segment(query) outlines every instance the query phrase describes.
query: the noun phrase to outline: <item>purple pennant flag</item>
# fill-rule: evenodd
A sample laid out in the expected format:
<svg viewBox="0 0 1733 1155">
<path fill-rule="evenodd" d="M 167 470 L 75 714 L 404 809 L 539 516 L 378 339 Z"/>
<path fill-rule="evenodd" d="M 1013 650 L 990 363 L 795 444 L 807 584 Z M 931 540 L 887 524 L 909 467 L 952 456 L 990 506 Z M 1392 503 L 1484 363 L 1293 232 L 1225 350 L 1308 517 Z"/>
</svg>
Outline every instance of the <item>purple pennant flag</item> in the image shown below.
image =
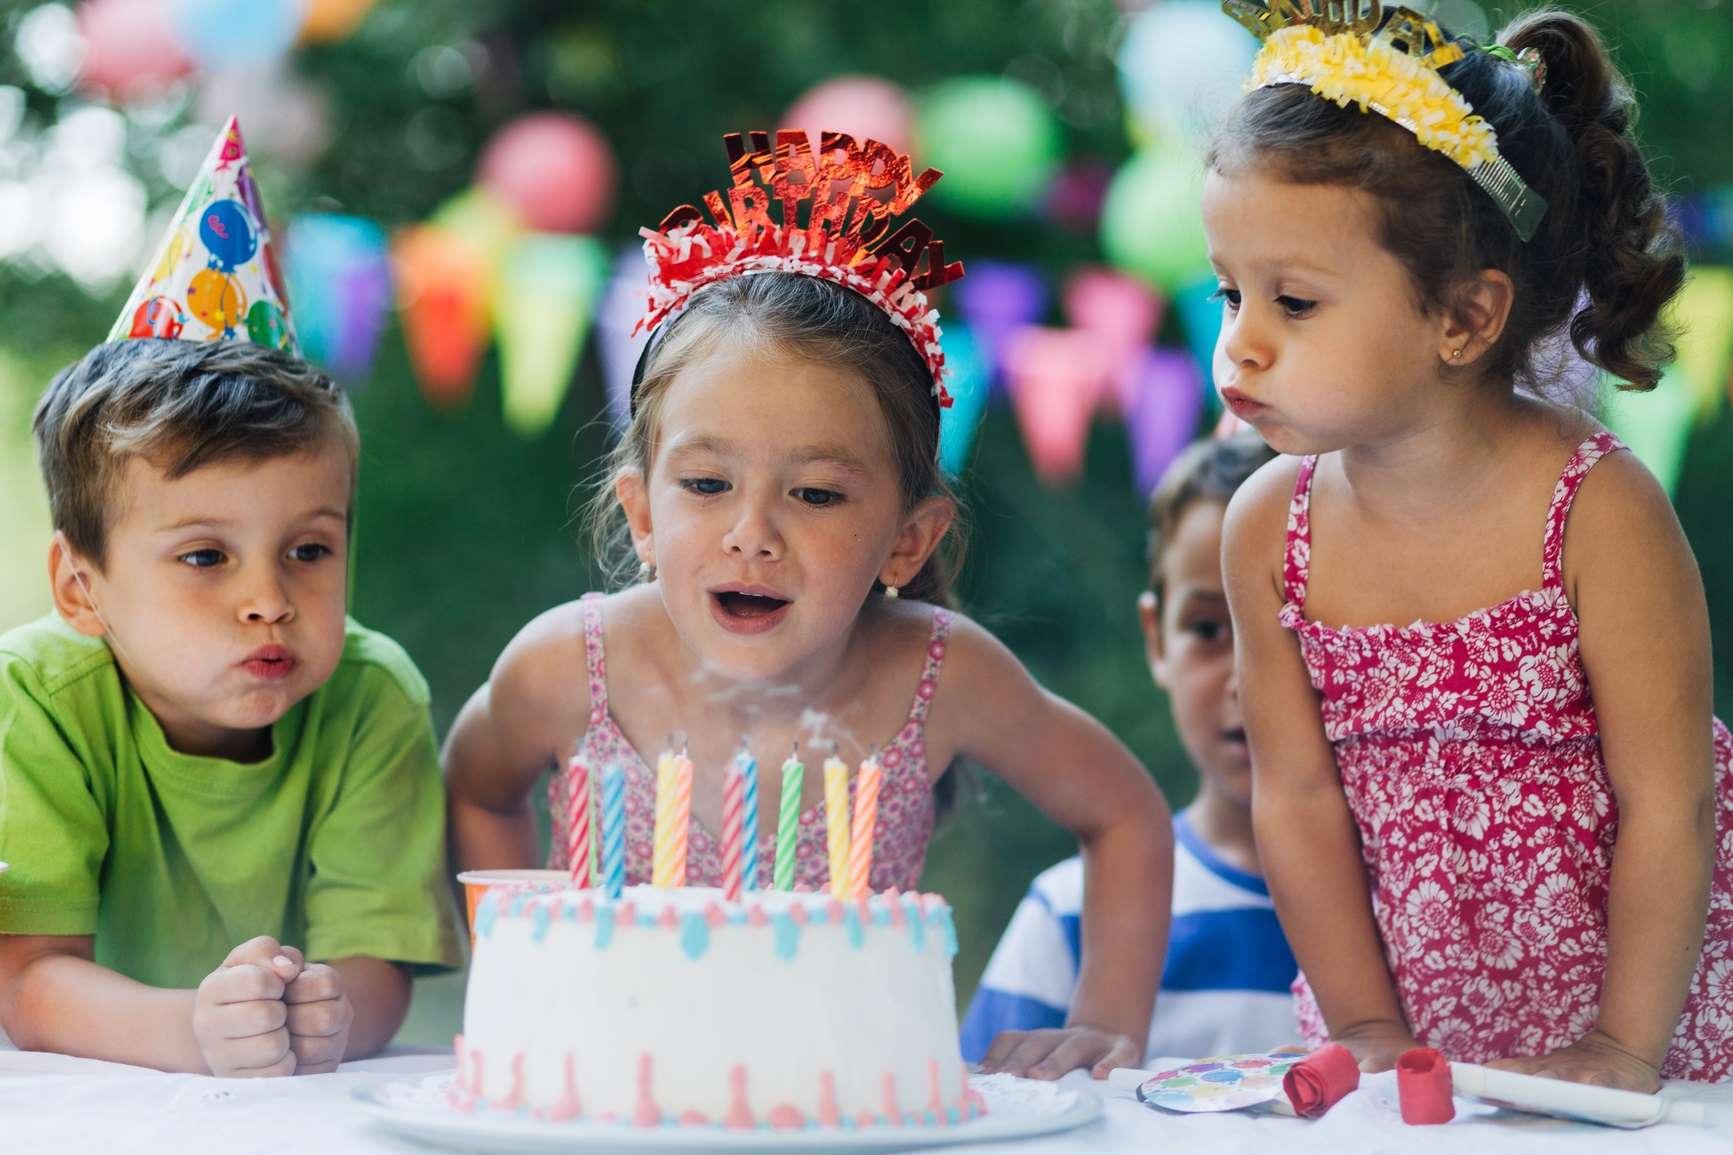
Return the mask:
<svg viewBox="0 0 1733 1155">
<path fill-rule="evenodd" d="M 1191 356 L 1179 350 L 1152 348 L 1143 350 L 1135 373 L 1131 408 L 1126 418 L 1138 491 L 1145 495 L 1152 492 L 1170 462 L 1195 435 L 1203 410 L 1202 379 Z"/>
</svg>

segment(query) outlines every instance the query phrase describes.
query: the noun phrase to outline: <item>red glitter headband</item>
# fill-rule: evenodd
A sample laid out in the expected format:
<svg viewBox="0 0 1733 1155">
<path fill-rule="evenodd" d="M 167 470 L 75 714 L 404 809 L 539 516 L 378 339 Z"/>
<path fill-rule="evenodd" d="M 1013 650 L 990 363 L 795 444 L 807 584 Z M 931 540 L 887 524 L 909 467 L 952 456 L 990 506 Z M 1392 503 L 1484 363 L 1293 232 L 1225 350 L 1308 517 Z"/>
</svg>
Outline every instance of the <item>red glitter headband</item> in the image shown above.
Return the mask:
<svg viewBox="0 0 1733 1155">
<path fill-rule="evenodd" d="M 907 334 L 929 368 L 938 405 L 950 407 L 937 314 L 923 292 L 963 277 L 963 263 L 944 261 L 943 247 L 930 228 L 912 216 L 892 231 L 892 218 L 910 208 L 942 175 L 932 168 L 914 176 L 910 159 L 876 140 L 858 143 L 848 134 L 824 132 L 816 154 L 805 130 L 777 130 L 773 148 L 767 131 L 725 134 L 732 181 L 726 195 L 716 190 L 703 197 L 711 222 L 693 204 L 681 205 L 665 216 L 656 229 L 640 229 L 651 274 L 647 310 L 633 332 L 652 330 L 684 309 L 697 289 L 720 280 L 764 272 L 789 272 L 834 282 L 868 298 Z M 799 224 L 802 202 L 809 202 L 806 225 Z M 771 200 L 779 202 L 780 223 L 772 219 Z"/>
</svg>

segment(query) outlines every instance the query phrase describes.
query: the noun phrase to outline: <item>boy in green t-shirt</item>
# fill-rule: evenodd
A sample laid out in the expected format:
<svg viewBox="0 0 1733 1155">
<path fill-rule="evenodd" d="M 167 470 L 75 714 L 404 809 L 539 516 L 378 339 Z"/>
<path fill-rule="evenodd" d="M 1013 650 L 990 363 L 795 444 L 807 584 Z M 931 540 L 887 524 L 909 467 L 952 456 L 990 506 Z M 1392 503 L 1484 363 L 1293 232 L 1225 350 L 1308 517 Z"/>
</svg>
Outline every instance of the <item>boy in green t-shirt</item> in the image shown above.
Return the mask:
<svg viewBox="0 0 1733 1155">
<path fill-rule="evenodd" d="M 135 339 L 103 343 L 56 378 L 37 408 L 35 430 L 56 531 L 48 559 L 56 615 L 0 635 L 0 858 L 11 865 L 0 877 L 0 1026 L 19 1046 L 179 1071 L 253 1076 L 321 1072 L 385 1046 L 408 1011 L 411 968 L 457 966 L 460 954 L 445 870 L 443 793 L 425 683 L 397 644 L 346 619 L 348 537 L 359 440 L 346 400 L 327 376 L 293 355 L 240 340 Z M 222 251 L 252 219 L 225 213 Z"/>
</svg>

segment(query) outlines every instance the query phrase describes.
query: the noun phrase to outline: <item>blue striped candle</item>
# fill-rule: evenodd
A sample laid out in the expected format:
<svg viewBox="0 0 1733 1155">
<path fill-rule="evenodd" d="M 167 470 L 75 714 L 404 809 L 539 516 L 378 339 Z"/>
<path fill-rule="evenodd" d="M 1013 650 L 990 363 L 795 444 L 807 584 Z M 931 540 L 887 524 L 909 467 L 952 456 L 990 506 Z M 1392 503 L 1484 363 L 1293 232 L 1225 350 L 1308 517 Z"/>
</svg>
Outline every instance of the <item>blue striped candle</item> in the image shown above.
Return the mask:
<svg viewBox="0 0 1733 1155">
<path fill-rule="evenodd" d="M 749 891 L 759 889 L 759 866 L 757 849 L 759 816 L 758 769 L 756 761 L 744 746 L 736 757 L 743 781 L 743 839 L 742 843 L 743 889 Z"/>
<path fill-rule="evenodd" d="M 602 873 L 607 898 L 618 900 L 622 895 L 625 878 L 625 852 L 624 769 L 617 765 L 610 765 L 601 774 L 601 815 Z"/>
</svg>

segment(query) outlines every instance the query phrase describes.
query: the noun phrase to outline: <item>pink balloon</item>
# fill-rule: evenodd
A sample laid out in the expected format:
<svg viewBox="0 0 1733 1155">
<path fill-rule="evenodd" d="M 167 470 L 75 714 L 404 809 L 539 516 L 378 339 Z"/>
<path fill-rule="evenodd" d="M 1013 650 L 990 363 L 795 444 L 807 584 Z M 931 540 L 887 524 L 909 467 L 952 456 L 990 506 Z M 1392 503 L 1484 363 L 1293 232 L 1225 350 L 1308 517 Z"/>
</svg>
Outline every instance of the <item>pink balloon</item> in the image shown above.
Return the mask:
<svg viewBox="0 0 1733 1155">
<path fill-rule="evenodd" d="M 874 139 L 899 152 L 908 153 L 912 137 L 912 109 L 902 90 L 891 82 L 871 76 L 853 75 L 834 78 L 807 91 L 785 113 L 776 127 L 807 129 L 816 148 L 820 131 L 847 132 L 858 140 Z"/>
<path fill-rule="evenodd" d="M 168 0 L 87 0 L 77 9 L 77 25 L 85 43 L 85 55 L 78 82 L 86 91 L 101 91 L 120 101 L 155 93 L 194 69 L 174 34 Z"/>
<path fill-rule="evenodd" d="M 1014 412 L 1037 475 L 1050 484 L 1070 482 L 1079 474 L 1091 420 L 1107 384 L 1112 362 L 1099 340 L 1081 331 L 1029 327 L 1012 335 L 1005 346 L 1004 370 L 1011 381 Z"/>
<path fill-rule="evenodd" d="M 1069 278 L 1061 295 L 1064 314 L 1071 326 L 1098 338 L 1112 360 L 1113 389 L 1109 398 L 1123 415 L 1131 412 L 1135 397 L 1140 354 L 1156 332 L 1164 306 L 1156 292 L 1141 281 L 1110 269 L 1091 266 L 1080 269 Z"/>
<path fill-rule="evenodd" d="M 617 180 L 617 166 L 611 148 L 601 133 L 585 120 L 570 113 L 538 113 L 517 118 L 495 133 L 479 161 L 478 182 L 512 206 L 531 230 L 558 232 L 593 232 L 607 223 L 612 211 Z"/>
</svg>

